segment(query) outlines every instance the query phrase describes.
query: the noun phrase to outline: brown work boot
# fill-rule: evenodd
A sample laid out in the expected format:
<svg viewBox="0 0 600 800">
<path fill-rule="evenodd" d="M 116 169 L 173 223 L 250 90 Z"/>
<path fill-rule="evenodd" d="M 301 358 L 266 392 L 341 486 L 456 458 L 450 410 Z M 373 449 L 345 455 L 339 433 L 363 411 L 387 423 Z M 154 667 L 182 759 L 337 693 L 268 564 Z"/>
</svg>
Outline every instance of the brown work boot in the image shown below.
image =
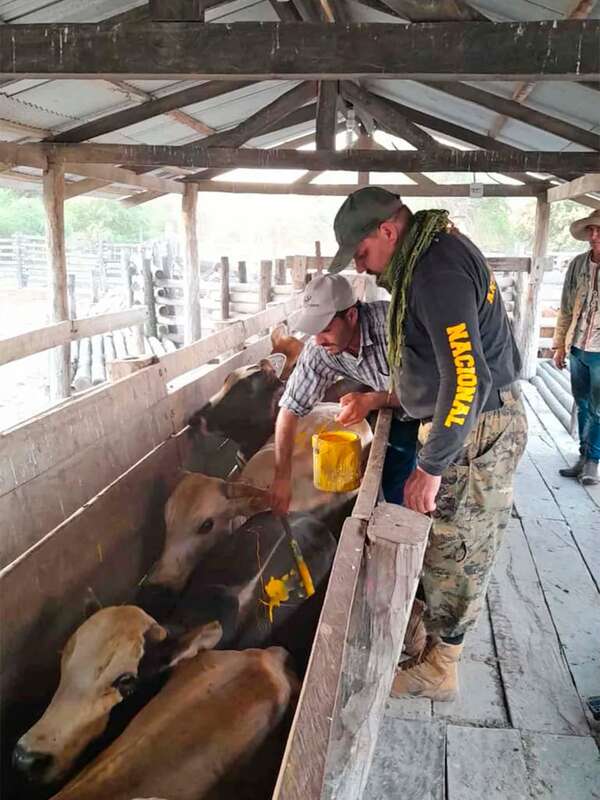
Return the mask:
<svg viewBox="0 0 600 800">
<path fill-rule="evenodd" d="M 595 485 L 600 483 L 599 466 L 598 462 L 589 459 L 584 462 L 583 468 L 579 476 L 579 481 L 584 485 Z"/>
<path fill-rule="evenodd" d="M 424 603 L 415 597 L 411 611 L 404 638 L 402 652 L 408 656 L 412 657 L 416 657 L 420 656 L 425 647 L 427 639 L 427 635 L 423 617 L 426 607 Z"/>
<path fill-rule="evenodd" d="M 583 471 L 586 462 L 584 456 L 580 455 L 577 461 L 573 466 L 559 469 L 559 474 L 564 477 L 580 478 L 579 477 Z"/>
<path fill-rule="evenodd" d="M 426 646 L 420 657 L 406 661 L 398 666 L 391 691 L 391 697 L 400 697 L 406 695 L 422 697 L 444 702 L 454 700 L 458 693 L 458 662 L 463 649 L 463 644 L 455 645 L 446 644 L 439 639 L 429 638 Z"/>
</svg>

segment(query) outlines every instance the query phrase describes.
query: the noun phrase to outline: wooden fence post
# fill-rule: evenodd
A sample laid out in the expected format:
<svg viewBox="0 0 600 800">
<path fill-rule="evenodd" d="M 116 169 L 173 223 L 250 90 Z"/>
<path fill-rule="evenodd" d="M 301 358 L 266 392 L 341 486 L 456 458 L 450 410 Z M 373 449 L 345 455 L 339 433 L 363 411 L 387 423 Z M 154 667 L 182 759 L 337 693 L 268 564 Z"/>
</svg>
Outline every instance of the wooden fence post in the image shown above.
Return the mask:
<svg viewBox="0 0 600 800">
<path fill-rule="evenodd" d="M 293 256 L 291 259 L 291 276 L 293 288 L 297 290 L 303 290 L 307 282 L 308 268 L 307 258 L 304 256 Z"/>
<path fill-rule="evenodd" d="M 240 283 L 247 283 L 247 269 L 245 261 L 238 261 L 238 279 Z"/>
<path fill-rule="evenodd" d="M 134 297 L 131 266 L 131 256 L 129 248 L 123 247 L 121 250 L 121 264 L 122 278 L 128 307 L 132 307 L 134 303 Z"/>
<path fill-rule="evenodd" d="M 315 252 L 317 260 L 316 267 L 317 275 L 322 274 L 323 270 L 323 260 L 321 252 L 321 243 L 317 240 L 315 243 Z"/>
<path fill-rule="evenodd" d="M 546 262 L 547 243 L 549 223 L 550 205 L 543 196 L 538 196 L 536 203 L 535 235 L 533 248 L 531 269 L 527 286 L 526 301 L 519 331 L 520 339 L 519 344 L 523 362 L 522 377 L 528 380 L 532 378 L 536 373 L 539 332 L 541 316 L 541 288 Z"/>
<path fill-rule="evenodd" d="M 261 261 L 259 291 L 259 310 L 264 310 L 271 298 L 272 272 L 272 261 L 268 260 Z"/>
<path fill-rule="evenodd" d="M 27 281 L 23 266 L 23 254 L 21 237 L 18 233 L 13 235 L 13 246 L 15 258 L 16 274 L 16 282 L 17 288 L 23 288 L 27 285 Z"/>
<path fill-rule="evenodd" d="M 67 274 L 64 232 L 64 165 L 48 162 L 48 168 L 43 173 L 43 197 L 46 219 L 46 241 L 49 264 L 49 284 L 51 301 L 50 314 L 50 322 L 60 322 L 69 318 L 68 307 Z M 70 345 L 62 345 L 50 351 L 49 365 L 50 399 L 54 401 L 68 397 L 70 393 Z"/>
<path fill-rule="evenodd" d="M 142 269 L 144 293 L 144 303 L 148 308 L 148 319 L 144 327 L 145 336 L 157 336 L 157 325 L 156 308 L 154 294 L 153 276 L 151 266 L 152 263 L 151 258 L 147 257 L 145 253 L 142 253 Z"/>
<path fill-rule="evenodd" d="M 276 264 L 275 279 L 275 285 L 285 285 L 286 281 L 286 266 L 285 259 L 277 259 L 275 263 Z"/>
<path fill-rule="evenodd" d="M 221 291 L 220 295 L 221 305 L 221 320 L 227 320 L 230 316 L 230 296 L 229 263 L 229 258 L 225 256 L 221 258 Z"/>
<path fill-rule="evenodd" d="M 70 274 L 67 276 L 68 282 L 68 297 L 69 317 L 72 319 L 76 319 L 77 315 L 76 300 L 76 274 Z"/>
<path fill-rule="evenodd" d="M 184 282 L 185 326 L 184 340 L 186 345 L 201 337 L 201 319 L 200 284 L 197 233 L 197 186 L 191 183 L 185 185 L 182 201 L 182 209 L 183 225 L 185 236 Z"/>
</svg>

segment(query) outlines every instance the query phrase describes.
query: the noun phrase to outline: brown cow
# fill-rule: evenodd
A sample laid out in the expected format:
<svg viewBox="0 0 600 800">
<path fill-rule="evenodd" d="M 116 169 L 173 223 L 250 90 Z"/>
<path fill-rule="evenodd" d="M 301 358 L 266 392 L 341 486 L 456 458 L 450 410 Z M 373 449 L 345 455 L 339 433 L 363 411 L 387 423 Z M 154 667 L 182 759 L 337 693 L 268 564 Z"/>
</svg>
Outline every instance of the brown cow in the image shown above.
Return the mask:
<svg viewBox="0 0 600 800">
<path fill-rule="evenodd" d="M 287 652 L 281 648 L 239 651 L 211 651 L 222 635 L 220 623 L 210 622 L 176 641 L 146 613 L 134 606 L 104 608 L 91 617 L 72 635 L 62 655 L 60 685 L 43 717 L 19 741 L 14 756 L 15 765 L 30 776 L 48 784 L 66 775 L 85 746 L 102 732 L 112 708 L 152 674 L 174 668 L 164 686 L 134 718 L 118 739 L 55 796 L 55 800 L 129 800 L 133 797 L 157 795 L 180 800 L 200 800 L 237 765 L 254 754 L 281 721 L 296 694 L 299 684 L 287 664 Z"/>
</svg>

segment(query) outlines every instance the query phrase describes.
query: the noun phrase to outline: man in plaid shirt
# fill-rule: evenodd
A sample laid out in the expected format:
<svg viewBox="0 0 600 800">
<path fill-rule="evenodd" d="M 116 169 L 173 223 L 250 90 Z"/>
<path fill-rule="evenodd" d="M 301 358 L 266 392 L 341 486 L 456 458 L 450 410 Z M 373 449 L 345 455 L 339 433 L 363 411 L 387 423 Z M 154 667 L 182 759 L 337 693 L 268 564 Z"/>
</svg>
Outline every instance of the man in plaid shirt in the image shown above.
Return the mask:
<svg viewBox="0 0 600 800">
<path fill-rule="evenodd" d="M 314 336 L 305 345 L 281 399 L 275 434 L 275 477 L 272 489 L 272 509 L 278 513 L 287 513 L 291 497 L 291 459 L 298 418 L 307 415 L 323 397 L 327 389 L 341 376 L 348 377 L 368 386 L 372 391 L 347 393 L 340 400 L 342 408 L 336 420 L 346 426 L 362 421 L 371 412 L 383 407 L 399 407 L 399 402 L 390 387 L 390 376 L 387 362 L 386 317 L 389 302 L 360 303 L 356 299 L 350 284 L 342 275 L 324 275 L 316 278 L 306 287 L 303 299 L 303 308 L 297 324 L 298 329 Z M 389 448 L 384 469 L 383 490 L 387 501 L 401 503 L 403 484 L 414 467 L 418 421 L 395 418 L 392 425 Z"/>
</svg>

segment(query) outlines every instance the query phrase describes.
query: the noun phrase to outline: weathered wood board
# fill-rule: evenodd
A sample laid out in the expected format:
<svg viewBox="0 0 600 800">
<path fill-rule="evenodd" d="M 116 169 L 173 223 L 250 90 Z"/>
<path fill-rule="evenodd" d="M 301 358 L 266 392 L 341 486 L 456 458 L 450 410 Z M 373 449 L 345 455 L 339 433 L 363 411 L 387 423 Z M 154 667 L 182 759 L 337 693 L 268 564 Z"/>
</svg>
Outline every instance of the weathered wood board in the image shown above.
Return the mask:
<svg viewBox="0 0 600 800">
<path fill-rule="evenodd" d="M 437 800 L 445 800 L 445 724 L 435 721 L 403 720 L 386 716 L 381 724 L 378 746 L 372 765 L 363 800 Z"/>
<path fill-rule="evenodd" d="M 447 771 L 447 800 L 530 800 L 528 790 L 526 766 L 521 744 L 521 738 L 518 730 L 500 729 L 487 729 L 449 725 L 446 732 L 447 742 L 446 767 Z"/>
<path fill-rule="evenodd" d="M 600 796 L 600 755 L 596 744 L 591 737 L 578 737 L 543 734 L 522 734 L 522 746 L 529 776 L 529 786 L 532 800 L 597 800 Z"/>
<path fill-rule="evenodd" d="M 538 581 L 536 570 L 519 521 L 512 520 L 506 534 L 511 546 L 501 548 L 488 589 L 492 626 L 499 658 L 501 674 L 512 724 L 520 730 L 585 736 L 590 732 L 581 703 L 562 655 L 554 626 Z"/>
<path fill-rule="evenodd" d="M 104 605 L 124 602 L 133 597 L 139 582 L 159 553 L 164 534 L 163 515 L 164 504 L 178 477 L 179 461 L 176 441 L 169 439 L 152 451 L 76 513 L 47 535 L 32 548 L 0 573 L 0 590 L 3 619 L 0 636 L 2 658 L 0 680 L 4 724 L 10 727 L 17 722 L 26 727 L 42 701 L 48 697 L 56 682 L 60 650 L 70 634 L 85 618 L 85 604 L 91 592 Z M 18 717 L 9 712 L 9 708 L 19 707 Z"/>
</svg>

